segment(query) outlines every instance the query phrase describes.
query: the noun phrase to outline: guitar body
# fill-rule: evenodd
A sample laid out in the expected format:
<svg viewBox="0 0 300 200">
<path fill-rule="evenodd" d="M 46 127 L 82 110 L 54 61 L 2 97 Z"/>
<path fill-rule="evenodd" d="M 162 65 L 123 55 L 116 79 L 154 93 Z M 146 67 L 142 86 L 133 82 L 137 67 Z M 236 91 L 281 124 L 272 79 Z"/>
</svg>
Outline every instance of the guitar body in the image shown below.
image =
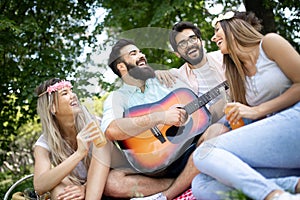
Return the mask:
<svg viewBox="0 0 300 200">
<path fill-rule="evenodd" d="M 152 173 L 163 169 L 179 157 L 184 153 L 183 147 L 189 146 L 195 136 L 202 134 L 206 130 L 210 123 L 211 119 L 210 113 L 205 106 L 192 112 L 189 116 L 186 124 L 180 127 L 163 125 L 158 125 L 157 127 L 166 139 L 164 143 L 160 142 L 153 134 L 150 129 L 136 136 L 122 141 L 118 141 L 118 143 L 127 158 L 133 167 L 139 171 L 146 173 L 147 172 Z M 186 88 L 179 88 L 170 93 L 158 102 L 132 107 L 124 112 L 124 117 L 133 117 L 140 116 L 159 111 L 165 111 L 172 107 L 183 107 L 198 98 L 194 92 Z"/>
</svg>

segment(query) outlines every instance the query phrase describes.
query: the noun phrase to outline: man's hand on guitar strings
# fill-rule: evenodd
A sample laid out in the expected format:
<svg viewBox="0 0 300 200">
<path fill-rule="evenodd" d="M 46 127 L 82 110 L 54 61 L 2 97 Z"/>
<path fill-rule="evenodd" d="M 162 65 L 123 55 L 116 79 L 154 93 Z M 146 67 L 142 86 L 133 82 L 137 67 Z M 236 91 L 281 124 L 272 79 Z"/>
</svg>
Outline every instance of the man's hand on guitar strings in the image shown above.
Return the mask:
<svg viewBox="0 0 300 200">
<path fill-rule="evenodd" d="M 186 123 L 187 118 L 187 114 L 185 110 L 181 108 L 170 108 L 169 110 L 165 111 L 165 117 L 164 124 L 168 125 L 181 126 Z"/>
</svg>

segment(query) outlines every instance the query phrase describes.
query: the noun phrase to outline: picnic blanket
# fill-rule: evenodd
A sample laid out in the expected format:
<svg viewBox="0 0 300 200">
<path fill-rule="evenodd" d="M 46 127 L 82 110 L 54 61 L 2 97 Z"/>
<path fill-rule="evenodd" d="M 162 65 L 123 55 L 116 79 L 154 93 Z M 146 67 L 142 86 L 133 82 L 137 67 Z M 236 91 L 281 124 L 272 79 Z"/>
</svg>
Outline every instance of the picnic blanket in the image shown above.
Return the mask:
<svg viewBox="0 0 300 200">
<path fill-rule="evenodd" d="M 191 188 L 187 190 L 179 196 L 172 200 L 195 200 L 197 199 L 193 196 Z"/>
</svg>

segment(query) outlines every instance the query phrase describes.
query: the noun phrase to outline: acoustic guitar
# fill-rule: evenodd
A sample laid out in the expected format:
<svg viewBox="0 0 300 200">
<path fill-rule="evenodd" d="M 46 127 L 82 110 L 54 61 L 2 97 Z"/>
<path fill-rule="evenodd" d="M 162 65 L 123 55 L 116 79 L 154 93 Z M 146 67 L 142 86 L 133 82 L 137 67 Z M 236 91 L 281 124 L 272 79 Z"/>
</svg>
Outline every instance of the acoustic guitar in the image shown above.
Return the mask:
<svg viewBox="0 0 300 200">
<path fill-rule="evenodd" d="M 188 120 L 183 126 L 177 127 L 178 126 L 160 125 L 156 126 L 134 137 L 121 141 L 117 141 L 117 145 L 121 148 L 131 165 L 137 170 L 144 173 L 152 173 L 157 172 L 163 169 L 178 158 L 184 153 L 185 147 L 188 147 L 191 143 L 194 137 L 203 133 L 211 123 L 211 116 L 205 105 L 220 94 L 221 88 L 229 89 L 226 81 L 225 81 L 199 97 L 191 90 L 187 88 L 180 88 L 176 89 L 159 101 L 153 103 L 136 106 L 130 108 L 124 112 L 124 117 L 135 117 L 145 115 L 153 112 L 164 111 L 172 107 L 179 107 L 186 110 L 188 116 Z"/>
</svg>

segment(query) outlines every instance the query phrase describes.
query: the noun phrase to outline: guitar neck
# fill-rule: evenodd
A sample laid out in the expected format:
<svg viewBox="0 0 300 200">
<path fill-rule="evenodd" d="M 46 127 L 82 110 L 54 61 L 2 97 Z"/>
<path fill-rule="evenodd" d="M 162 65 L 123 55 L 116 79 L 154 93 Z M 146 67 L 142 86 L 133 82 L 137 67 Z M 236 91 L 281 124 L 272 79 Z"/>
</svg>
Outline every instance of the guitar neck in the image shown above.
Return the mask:
<svg viewBox="0 0 300 200">
<path fill-rule="evenodd" d="M 217 97 L 217 96 L 221 94 L 221 88 L 224 88 L 226 91 L 229 87 L 227 81 L 225 81 L 223 82 L 212 89 L 199 97 L 185 106 L 184 107 L 184 108 L 188 114 L 191 114 L 200 108 L 204 106 L 213 99 Z"/>
</svg>

